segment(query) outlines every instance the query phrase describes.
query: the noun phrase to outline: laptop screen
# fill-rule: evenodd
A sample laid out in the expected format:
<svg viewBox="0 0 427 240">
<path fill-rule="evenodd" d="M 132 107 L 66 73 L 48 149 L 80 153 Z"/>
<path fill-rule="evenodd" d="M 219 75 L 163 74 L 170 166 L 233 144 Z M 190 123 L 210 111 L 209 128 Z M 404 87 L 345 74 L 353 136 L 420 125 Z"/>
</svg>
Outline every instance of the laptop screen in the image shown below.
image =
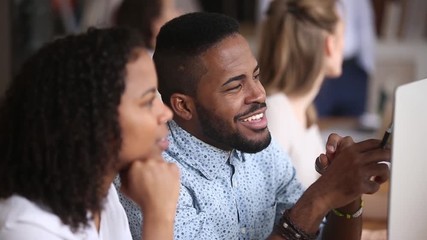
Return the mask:
<svg viewBox="0 0 427 240">
<path fill-rule="evenodd" d="M 389 198 L 388 221 L 388 239 L 392 240 L 413 239 L 427 239 L 427 79 L 422 80 L 399 86 L 396 90 L 394 106 L 392 146 L 391 173 Z"/>
</svg>

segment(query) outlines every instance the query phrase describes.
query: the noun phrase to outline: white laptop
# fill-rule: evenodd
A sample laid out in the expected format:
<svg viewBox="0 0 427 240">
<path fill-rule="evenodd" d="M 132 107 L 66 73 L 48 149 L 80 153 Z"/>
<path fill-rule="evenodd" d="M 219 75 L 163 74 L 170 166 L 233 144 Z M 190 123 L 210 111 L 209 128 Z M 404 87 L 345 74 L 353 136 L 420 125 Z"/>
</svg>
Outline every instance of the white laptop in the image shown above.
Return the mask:
<svg viewBox="0 0 427 240">
<path fill-rule="evenodd" d="M 388 240 L 427 240 L 427 78 L 407 84 L 399 86 L 396 90 L 395 94 L 392 143 L 391 177 L 390 184 L 388 218 Z"/>
</svg>

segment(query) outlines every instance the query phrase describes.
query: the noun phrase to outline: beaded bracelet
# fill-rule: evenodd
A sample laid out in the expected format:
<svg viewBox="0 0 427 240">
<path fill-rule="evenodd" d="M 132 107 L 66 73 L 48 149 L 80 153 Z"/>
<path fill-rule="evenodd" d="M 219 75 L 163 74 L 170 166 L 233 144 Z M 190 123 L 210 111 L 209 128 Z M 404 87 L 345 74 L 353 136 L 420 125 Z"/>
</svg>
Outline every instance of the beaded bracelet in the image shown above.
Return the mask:
<svg viewBox="0 0 427 240">
<path fill-rule="evenodd" d="M 318 237 L 319 232 L 318 230 L 315 234 L 310 234 L 300 229 L 293 223 L 289 217 L 290 209 L 287 209 L 283 214 L 279 222 L 274 228 L 274 232 L 281 236 L 282 237 L 288 240 L 314 240 Z"/>
<path fill-rule="evenodd" d="M 362 199 L 361 201 L 360 208 L 354 213 L 353 214 L 343 213 L 335 209 L 332 209 L 333 213 L 336 215 L 340 217 L 345 217 L 347 219 L 356 218 L 362 215 L 363 211 L 363 209 L 364 203 Z"/>
</svg>

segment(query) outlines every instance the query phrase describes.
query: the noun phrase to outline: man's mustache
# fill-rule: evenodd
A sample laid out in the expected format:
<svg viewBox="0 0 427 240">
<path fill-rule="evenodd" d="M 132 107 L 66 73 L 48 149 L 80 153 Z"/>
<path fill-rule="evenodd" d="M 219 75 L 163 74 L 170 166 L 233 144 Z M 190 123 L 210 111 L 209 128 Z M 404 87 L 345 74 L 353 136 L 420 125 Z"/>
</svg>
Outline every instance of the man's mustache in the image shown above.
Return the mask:
<svg viewBox="0 0 427 240">
<path fill-rule="evenodd" d="M 249 115 L 250 114 L 260 109 L 267 107 L 266 103 L 265 102 L 263 103 L 255 103 L 251 105 L 249 109 L 245 112 L 236 116 L 235 118 L 236 120 L 242 117 L 243 116 Z"/>
</svg>

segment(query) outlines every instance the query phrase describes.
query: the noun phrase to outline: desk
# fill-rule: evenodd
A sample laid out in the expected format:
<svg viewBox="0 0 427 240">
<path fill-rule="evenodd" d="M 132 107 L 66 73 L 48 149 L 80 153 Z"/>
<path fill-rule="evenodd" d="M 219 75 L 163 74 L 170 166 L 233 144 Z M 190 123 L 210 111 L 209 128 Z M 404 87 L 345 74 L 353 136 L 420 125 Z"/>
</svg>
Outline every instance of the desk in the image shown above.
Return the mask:
<svg viewBox="0 0 427 240">
<path fill-rule="evenodd" d="M 375 237 L 375 235 L 379 235 L 384 236 L 385 232 L 387 228 L 388 204 L 389 181 L 382 185 L 377 193 L 370 195 L 364 195 L 363 197 L 365 204 L 363 218 L 363 229 L 368 230 L 369 234 L 364 234 L 371 236 L 369 237 L 362 238 L 362 240 L 373 239 L 377 240 L 382 239 L 387 239 L 384 237 Z"/>
<path fill-rule="evenodd" d="M 380 230 L 387 229 L 387 220 L 385 219 L 379 220 L 381 219 L 372 219 L 364 217 L 363 218 L 363 227 L 364 229 L 373 230 Z"/>
</svg>

